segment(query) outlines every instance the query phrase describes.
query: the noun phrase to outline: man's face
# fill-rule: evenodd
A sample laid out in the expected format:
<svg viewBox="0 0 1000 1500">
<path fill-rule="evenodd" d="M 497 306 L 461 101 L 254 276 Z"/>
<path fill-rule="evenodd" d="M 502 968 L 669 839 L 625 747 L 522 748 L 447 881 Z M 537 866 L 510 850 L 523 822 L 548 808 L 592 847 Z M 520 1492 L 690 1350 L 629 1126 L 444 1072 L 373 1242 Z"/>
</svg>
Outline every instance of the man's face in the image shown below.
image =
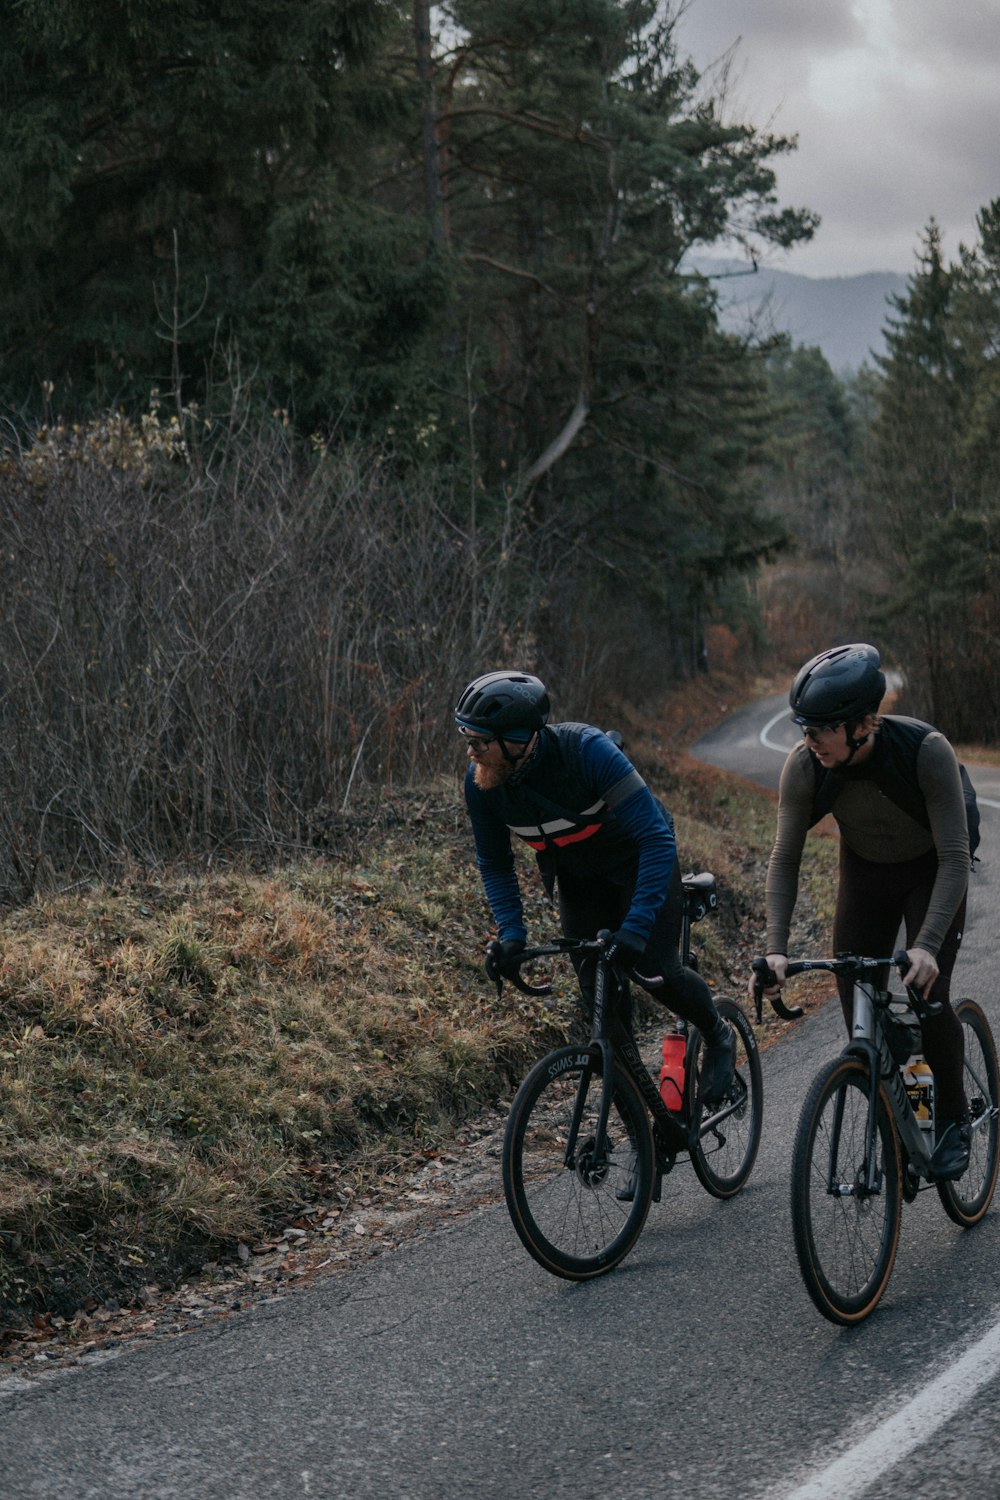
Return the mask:
<svg viewBox="0 0 1000 1500">
<path fill-rule="evenodd" d="M 472 762 L 475 769 L 474 774 L 476 785 L 484 791 L 504 784 L 518 768 L 531 746 L 531 741 L 526 744 L 508 741 L 504 742 L 507 752 L 506 756 L 499 740 L 485 735 L 476 735 L 469 731 L 460 730 L 466 746 L 468 760 Z"/>
</svg>

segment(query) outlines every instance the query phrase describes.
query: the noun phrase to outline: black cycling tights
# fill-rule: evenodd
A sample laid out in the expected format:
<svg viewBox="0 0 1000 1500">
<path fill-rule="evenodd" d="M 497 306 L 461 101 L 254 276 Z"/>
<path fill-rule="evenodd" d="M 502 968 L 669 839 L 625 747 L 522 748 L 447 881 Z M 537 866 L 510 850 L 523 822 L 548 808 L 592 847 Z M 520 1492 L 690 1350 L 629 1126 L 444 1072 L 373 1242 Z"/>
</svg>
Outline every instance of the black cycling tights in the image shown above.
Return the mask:
<svg viewBox="0 0 1000 1500">
<path fill-rule="evenodd" d="M 918 858 L 891 864 L 866 861 L 840 842 L 840 879 L 833 934 L 834 951 L 870 956 L 889 954 L 895 949 L 900 925 L 904 926 L 906 947 L 912 947 L 924 919 L 937 872 L 937 857 L 933 850 Z M 939 974 L 930 993 L 930 1000 L 942 1002 L 942 1011 L 922 1024 L 924 1054 L 935 1076 L 937 1115 L 944 1119 L 954 1119 L 968 1107 L 963 1085 L 963 1029 L 950 1004 L 950 983 L 965 924 L 966 902 L 964 896 L 937 955 Z M 850 985 L 840 984 L 840 999 L 850 1035 L 853 999 Z"/>
<path fill-rule="evenodd" d="M 709 1035 L 715 1030 L 718 1016 L 710 990 L 700 975 L 681 964 L 679 944 L 683 914 L 683 896 L 679 868 L 676 861 L 667 898 L 656 917 L 646 950 L 636 966 L 640 974 L 663 977 L 664 985 L 647 991 L 673 1011 L 699 1028 L 703 1035 Z M 560 920 L 564 936 L 591 939 L 602 929 L 614 930 L 620 927 L 630 909 L 633 881 L 599 877 L 571 880 L 559 875 L 557 881 Z M 584 993 L 592 991 L 592 979 L 576 965 Z"/>
</svg>

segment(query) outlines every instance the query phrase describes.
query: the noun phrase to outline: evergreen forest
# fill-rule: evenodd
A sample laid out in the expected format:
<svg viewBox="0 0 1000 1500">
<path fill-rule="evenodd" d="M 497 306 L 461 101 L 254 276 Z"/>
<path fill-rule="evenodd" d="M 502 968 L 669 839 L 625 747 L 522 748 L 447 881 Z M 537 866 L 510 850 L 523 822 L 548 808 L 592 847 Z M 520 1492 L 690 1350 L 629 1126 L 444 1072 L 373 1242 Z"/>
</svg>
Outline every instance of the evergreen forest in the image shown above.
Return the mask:
<svg viewBox="0 0 1000 1500">
<path fill-rule="evenodd" d="M 658 0 L 270 0 L 154 6 L 147 0 L 0 0 L 5 42 L 0 58 L 0 651 L 0 897 L 19 900 L 54 871 L 83 873 L 179 856 L 323 844 L 363 790 L 410 782 L 452 762 L 451 706 L 467 678 L 497 665 L 522 665 L 545 676 L 563 719 L 645 705 L 722 657 L 754 669 L 861 635 L 906 667 L 907 710 L 935 720 L 956 740 L 1000 738 L 1000 692 L 990 690 L 998 620 L 996 459 L 1000 435 L 1000 200 L 982 207 L 977 240 L 946 264 L 933 221 L 917 246 L 907 293 L 890 310 L 887 355 L 847 384 L 813 350 L 722 331 L 714 284 L 690 268 L 689 254 L 716 246 L 760 262 L 811 238 L 817 215 L 777 199 L 775 166 L 796 142 L 738 117 L 726 65 L 700 76 L 676 42 L 678 6 Z"/>
</svg>

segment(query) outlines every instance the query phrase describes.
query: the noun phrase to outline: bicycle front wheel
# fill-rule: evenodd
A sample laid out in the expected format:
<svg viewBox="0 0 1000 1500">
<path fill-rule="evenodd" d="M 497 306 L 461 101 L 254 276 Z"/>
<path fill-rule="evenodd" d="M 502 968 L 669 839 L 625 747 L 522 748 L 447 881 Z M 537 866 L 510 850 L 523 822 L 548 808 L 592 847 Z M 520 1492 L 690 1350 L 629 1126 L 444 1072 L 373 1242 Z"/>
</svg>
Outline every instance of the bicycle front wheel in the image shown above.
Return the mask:
<svg viewBox="0 0 1000 1500">
<path fill-rule="evenodd" d="M 717 1010 L 733 1028 L 737 1036 L 736 1072 L 728 1094 L 721 1104 L 703 1110 L 699 1139 L 690 1152 L 694 1170 L 703 1187 L 714 1196 L 723 1199 L 733 1196 L 742 1188 L 754 1165 L 760 1143 L 763 1112 L 763 1090 L 760 1058 L 751 1024 L 739 1006 L 725 998 L 716 1000 Z M 686 1067 L 689 1118 L 693 1118 L 696 1105 L 701 1039 L 698 1035 L 689 1051 Z"/>
<path fill-rule="evenodd" d="M 964 1082 L 970 1109 L 972 1129 L 969 1168 L 960 1180 L 936 1184 L 943 1207 L 953 1221 L 966 1228 L 978 1223 L 985 1214 L 993 1198 L 1000 1162 L 998 1115 L 998 1060 L 993 1035 L 985 1014 L 976 1002 L 966 999 L 955 1005 L 955 1012 L 963 1026 L 964 1046 Z"/>
<path fill-rule="evenodd" d="M 551 1273 L 573 1280 L 585 1280 L 612 1270 L 632 1248 L 645 1222 L 654 1189 L 655 1155 L 649 1116 L 631 1080 L 616 1068 L 604 1148 L 598 1152 L 596 1135 L 603 1088 L 600 1065 L 586 1048 L 566 1046 L 546 1056 L 527 1075 L 514 1100 L 506 1129 L 503 1150 L 503 1181 L 507 1205 L 517 1233 L 532 1256 Z"/>
<path fill-rule="evenodd" d="M 901 1177 L 898 1138 L 881 1089 L 877 1107 L 874 1191 L 867 1186 L 866 1140 L 869 1070 L 864 1059 L 846 1054 L 823 1069 L 815 1079 L 803 1104 L 793 1152 L 791 1193 L 794 1241 L 801 1272 L 810 1297 L 823 1315 L 837 1324 L 857 1324 L 871 1313 L 885 1291 L 896 1257 L 901 1221 Z"/>
</svg>

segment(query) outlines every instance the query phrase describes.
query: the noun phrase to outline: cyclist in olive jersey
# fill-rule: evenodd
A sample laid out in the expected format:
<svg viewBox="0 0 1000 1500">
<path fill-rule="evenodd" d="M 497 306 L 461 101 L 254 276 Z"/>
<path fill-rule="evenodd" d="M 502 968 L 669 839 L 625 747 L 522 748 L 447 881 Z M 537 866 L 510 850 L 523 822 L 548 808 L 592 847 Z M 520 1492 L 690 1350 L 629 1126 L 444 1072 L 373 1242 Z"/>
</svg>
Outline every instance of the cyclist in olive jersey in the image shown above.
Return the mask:
<svg viewBox="0 0 1000 1500">
<path fill-rule="evenodd" d="M 799 866 L 806 833 L 814 817 L 816 786 L 823 773 L 835 773 L 835 793 L 830 808 L 840 830 L 839 886 L 833 931 L 833 950 L 871 956 L 891 952 L 902 922 L 910 967 L 903 980 L 928 999 L 942 1002 L 940 1011 L 922 1023 L 923 1050 L 935 1078 L 938 1131 L 931 1166 L 937 1180 L 957 1180 L 968 1166 L 970 1137 L 968 1107 L 963 1084 L 963 1031 L 950 1003 L 950 979 L 962 937 L 970 860 L 964 797 L 956 755 L 943 735 L 920 722 L 877 713 L 886 687 L 877 649 L 867 644 L 851 644 L 824 651 L 803 665 L 792 685 L 789 702 L 804 739 L 787 757 L 780 781 L 777 832 L 766 880 L 767 960 L 780 988 L 785 980 L 789 928 L 796 898 Z M 926 824 L 902 809 L 879 785 L 891 786 L 886 774 L 888 760 L 915 730 L 916 734 L 915 779 L 926 810 Z M 851 987 L 839 989 L 846 1021 L 851 1027 Z"/>
<path fill-rule="evenodd" d="M 550 698 L 537 676 L 497 670 L 475 679 L 462 693 L 454 714 L 468 754 L 465 793 L 480 871 L 500 942 L 500 970 L 524 950 L 527 936 L 511 838 L 514 834 L 533 848 L 548 894 L 557 889 L 561 925 L 565 936 L 593 939 L 601 929 L 611 930 L 608 954 L 618 952 L 640 984 L 699 1029 L 705 1042 L 699 1092 L 704 1103 L 718 1102 L 734 1078 L 735 1035 L 717 1010 L 705 980 L 681 963 L 679 951 L 683 898 L 672 823 L 636 769 L 608 735 L 593 726 L 574 723 L 548 724 Z M 589 975 L 580 973 L 586 995 Z"/>
</svg>

